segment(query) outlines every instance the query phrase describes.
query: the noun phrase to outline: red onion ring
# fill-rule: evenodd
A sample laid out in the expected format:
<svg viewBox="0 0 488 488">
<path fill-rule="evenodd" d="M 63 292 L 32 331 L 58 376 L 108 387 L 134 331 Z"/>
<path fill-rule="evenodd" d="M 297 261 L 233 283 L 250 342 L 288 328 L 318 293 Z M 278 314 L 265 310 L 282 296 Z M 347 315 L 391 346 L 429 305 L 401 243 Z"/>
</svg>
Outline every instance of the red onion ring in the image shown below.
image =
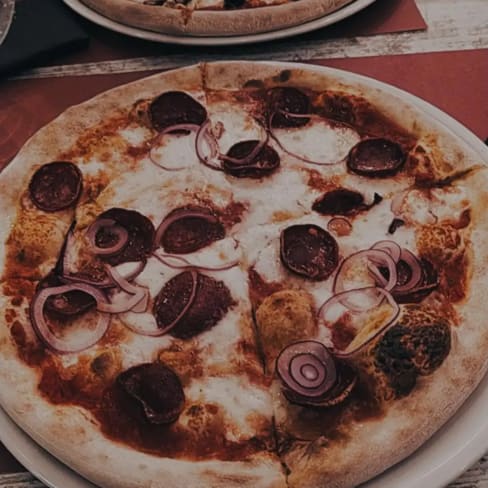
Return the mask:
<svg viewBox="0 0 488 488">
<path fill-rule="evenodd" d="M 401 252 L 402 248 L 395 242 L 391 240 L 383 240 L 375 243 L 370 249 L 376 249 L 388 252 L 396 264 L 400 259 Z"/>
<path fill-rule="evenodd" d="M 411 271 L 411 276 L 409 280 L 404 284 L 395 286 L 392 290 L 393 293 L 405 293 L 410 291 L 415 288 L 415 286 L 419 284 L 422 278 L 422 268 L 420 262 L 414 254 L 408 250 L 402 248 L 401 253 L 400 260 L 404 261 L 407 264 Z"/>
<path fill-rule="evenodd" d="M 323 303 L 318 312 L 318 317 L 326 322 L 324 315 L 327 310 L 338 302 L 353 312 L 366 312 L 380 305 L 385 298 L 393 310 L 392 316 L 382 326 L 375 330 L 373 330 L 371 335 L 367 336 L 363 342 L 358 345 L 352 350 L 343 350 L 333 349 L 333 354 L 338 357 L 347 357 L 357 352 L 372 341 L 393 324 L 399 316 L 400 310 L 399 306 L 391 294 L 381 287 L 367 287 L 353 290 L 350 290 L 334 295 Z M 375 302 L 362 307 L 356 306 L 351 308 L 349 305 L 353 296 L 359 294 L 364 296 L 370 292 L 382 298 L 378 301 L 375 297 Z M 358 329 L 355 338 L 358 335 L 361 329 Z M 353 339 L 350 343 L 354 341 Z"/>
<path fill-rule="evenodd" d="M 124 291 L 131 294 L 137 294 L 141 288 L 148 290 L 147 289 L 133 284 L 128 281 L 123 277 L 121 275 L 116 268 L 110 265 L 106 264 L 105 269 L 107 273 L 118 286 Z"/>
<path fill-rule="evenodd" d="M 240 261 L 237 258 L 227 263 L 221 265 L 211 266 L 203 266 L 192 263 L 188 260 L 180 255 L 170 254 L 165 253 L 158 251 L 153 252 L 153 256 L 157 259 L 163 264 L 173 269 L 198 269 L 204 271 L 221 271 L 230 269 L 238 265 Z M 172 260 L 176 261 L 176 263 L 170 261 Z"/>
<path fill-rule="evenodd" d="M 286 388 L 300 395 L 310 398 L 317 398 L 323 396 L 333 387 L 337 380 L 337 373 L 335 363 L 332 356 L 324 345 L 315 341 L 301 341 L 289 345 L 281 351 L 276 361 L 276 370 L 278 375 Z"/>
<path fill-rule="evenodd" d="M 208 130 L 211 123 L 210 119 L 207 119 L 199 128 L 196 137 L 195 144 L 195 148 L 198 158 L 203 164 L 211 169 L 215 170 L 224 171 L 218 159 L 219 154 L 218 144 L 215 138 Z M 204 155 L 203 146 L 206 142 L 210 149 L 210 157 Z M 215 162 L 217 159 L 218 163 Z"/>
<path fill-rule="evenodd" d="M 238 166 L 249 166 L 249 163 L 253 161 L 258 155 L 268 142 L 269 140 L 269 133 L 265 131 L 264 133 L 264 137 L 260 139 L 258 143 L 248 155 L 242 158 L 235 158 L 227 156 L 222 154 L 220 157 L 221 160 L 225 160 Z"/>
<path fill-rule="evenodd" d="M 368 249 L 355 252 L 342 261 L 336 274 L 334 279 L 333 290 L 334 294 L 342 293 L 342 292 L 347 291 L 344 286 L 342 274 L 346 268 L 346 263 L 350 263 L 351 260 L 361 257 L 365 257 L 372 262 L 374 266 L 378 266 L 380 264 L 384 265 L 388 268 L 389 276 L 388 280 L 384 288 L 388 291 L 392 289 L 396 284 L 397 280 L 397 275 L 396 264 L 390 254 L 385 251 L 377 249 Z"/>
<path fill-rule="evenodd" d="M 140 289 L 134 294 L 130 294 L 130 297 L 125 296 L 121 299 L 110 303 L 99 303 L 97 306 L 97 311 L 113 314 L 125 313 L 136 308 L 140 311 L 142 307 L 139 305 L 145 302 L 147 305 L 147 298 L 148 294 L 147 290 Z M 145 307 L 141 312 L 145 312 Z"/>
<path fill-rule="evenodd" d="M 94 345 L 103 337 L 107 330 L 110 322 L 110 315 L 105 313 L 99 313 L 98 321 L 93 331 L 85 338 L 72 343 L 68 340 L 59 338 L 51 332 L 44 317 L 44 307 L 46 302 L 49 297 L 77 290 L 84 292 L 92 296 L 97 302 L 97 306 L 108 303 L 107 299 L 103 293 L 98 289 L 92 286 L 81 283 L 44 288 L 34 296 L 30 308 L 30 313 L 32 325 L 39 339 L 49 348 L 55 352 L 62 354 L 75 353 L 88 349 Z"/>
<path fill-rule="evenodd" d="M 111 219 L 100 218 L 96 220 L 89 227 L 86 234 L 92 252 L 98 255 L 111 255 L 116 253 L 122 249 L 128 243 L 128 233 L 126 229 Z M 101 247 L 96 244 L 96 236 L 98 231 L 103 228 L 109 230 L 109 232 L 117 236 L 117 242 L 113 245 L 109 247 Z"/>
<path fill-rule="evenodd" d="M 200 126 L 196 124 L 176 124 L 166 128 L 158 134 L 158 136 L 152 141 L 148 156 L 151 162 L 157 166 L 167 171 L 178 171 L 186 168 L 188 166 L 183 166 L 172 168 L 163 165 L 159 163 L 154 157 L 153 151 L 165 136 L 172 133 L 181 131 L 198 132 L 200 128 Z"/>
<path fill-rule="evenodd" d="M 201 211 L 195 210 L 179 209 L 179 211 L 174 211 L 171 216 L 163 219 L 161 223 L 158 227 L 156 231 L 155 240 L 156 246 L 160 247 L 162 238 L 164 234 L 168 227 L 176 221 L 181 219 L 194 218 L 199 218 L 203 219 L 212 224 L 218 223 L 219 222 L 218 218 L 214 215 L 206 213 Z"/>
<path fill-rule="evenodd" d="M 315 161 L 308 158 L 304 156 L 299 155 L 289 150 L 282 144 L 277 135 L 276 135 L 272 126 L 272 122 L 273 118 L 278 112 L 273 112 L 270 117 L 268 124 L 268 129 L 270 136 L 278 145 L 282 151 L 295 158 L 309 164 L 320 166 L 328 166 L 335 165 L 342 162 L 342 160 L 331 163 L 325 162 Z M 303 114 L 295 114 L 299 119 L 304 117 L 311 118 L 310 114 L 305 115 Z M 315 115 L 314 118 L 319 118 L 324 121 L 324 119 Z"/>
</svg>

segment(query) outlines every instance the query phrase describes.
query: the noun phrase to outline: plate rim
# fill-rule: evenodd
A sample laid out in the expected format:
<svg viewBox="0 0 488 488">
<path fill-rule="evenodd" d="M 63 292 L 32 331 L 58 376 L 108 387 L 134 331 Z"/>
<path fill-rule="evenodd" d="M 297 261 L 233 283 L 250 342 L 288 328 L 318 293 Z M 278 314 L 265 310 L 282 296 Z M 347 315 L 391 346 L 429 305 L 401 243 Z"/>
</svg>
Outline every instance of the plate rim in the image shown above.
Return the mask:
<svg viewBox="0 0 488 488">
<path fill-rule="evenodd" d="M 281 69 L 292 68 L 317 71 L 334 76 L 344 77 L 353 82 L 359 82 L 398 97 L 424 113 L 464 142 L 469 147 L 480 155 L 484 163 L 488 165 L 488 148 L 479 137 L 455 118 L 424 99 L 394 85 L 380 81 L 374 78 L 346 70 L 313 64 L 275 61 L 233 61 L 220 61 L 207 64 L 237 64 L 246 63 L 274 65 Z M 419 482 L 431 488 L 441 488 L 458 477 L 488 451 L 488 415 L 483 426 L 478 423 L 469 431 L 461 430 L 462 437 L 456 437 L 456 444 L 441 450 L 449 453 L 440 463 L 433 467 L 416 473 L 415 479 L 411 478 L 404 483 L 395 484 L 396 488 L 409 488 L 418 486 Z M 97 488 L 94 484 L 72 469 L 39 445 L 12 420 L 4 410 L 0 407 L 0 427 L 7 423 L 11 424 L 12 430 L 0 429 L 0 439 L 8 450 L 35 476 L 52 488 L 64 488 L 65 484 L 52 483 L 50 471 L 67 476 L 78 484 L 80 488 Z M 429 439 L 408 457 L 361 486 L 365 488 L 383 488 L 390 485 L 382 485 L 382 480 L 391 477 L 398 470 L 408 471 L 415 467 L 416 460 L 426 449 L 431 449 L 440 442 L 438 438 L 451 432 L 458 426 L 470 422 L 469 410 L 485 406 L 488 399 L 488 374 L 486 374 L 474 390 L 450 419 Z M 40 453 L 48 468 L 36 466 L 36 460 L 28 457 L 18 447 L 19 441 L 23 436 L 35 453 Z M 5 440 L 5 433 L 13 431 L 14 438 Z"/>
<path fill-rule="evenodd" d="M 79 0 L 63 0 L 64 3 L 82 17 L 100 26 L 118 33 L 144 40 L 162 43 L 169 43 L 179 45 L 206 46 L 224 46 L 248 44 L 277 40 L 310 32 L 317 29 L 329 26 L 357 13 L 375 2 L 377 0 L 356 0 L 331 13 L 305 23 L 276 30 L 255 34 L 228 36 L 184 36 L 165 34 L 126 25 L 108 18 L 89 8 Z"/>
</svg>

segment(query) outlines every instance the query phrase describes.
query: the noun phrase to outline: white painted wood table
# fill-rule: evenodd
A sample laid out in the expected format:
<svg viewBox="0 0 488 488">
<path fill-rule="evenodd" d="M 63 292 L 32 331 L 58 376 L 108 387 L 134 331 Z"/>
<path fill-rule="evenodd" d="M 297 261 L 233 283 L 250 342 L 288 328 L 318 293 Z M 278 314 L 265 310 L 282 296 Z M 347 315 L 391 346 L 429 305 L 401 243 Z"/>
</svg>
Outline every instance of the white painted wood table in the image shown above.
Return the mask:
<svg viewBox="0 0 488 488">
<path fill-rule="evenodd" d="M 488 49 L 488 0 L 416 0 L 419 7 L 428 25 L 428 30 L 422 31 L 328 40 L 310 40 L 297 38 L 274 45 L 237 47 L 233 50 L 227 51 L 225 57 L 229 59 L 306 61 L 315 58 L 339 58 L 458 51 L 477 49 Z M 121 60 L 43 67 L 23 72 L 14 78 L 35 78 L 56 77 L 72 75 L 91 75 L 120 73 L 173 68 L 198 62 L 217 60 L 223 56 L 217 54 L 207 55 L 203 53 L 193 54 L 190 48 L 186 54 L 169 54 L 162 56 L 140 57 Z M 457 480 L 451 484 L 448 488 L 488 488 L 488 454 Z M 40 488 L 44 486 L 27 473 L 0 474 L 0 488 Z"/>
</svg>

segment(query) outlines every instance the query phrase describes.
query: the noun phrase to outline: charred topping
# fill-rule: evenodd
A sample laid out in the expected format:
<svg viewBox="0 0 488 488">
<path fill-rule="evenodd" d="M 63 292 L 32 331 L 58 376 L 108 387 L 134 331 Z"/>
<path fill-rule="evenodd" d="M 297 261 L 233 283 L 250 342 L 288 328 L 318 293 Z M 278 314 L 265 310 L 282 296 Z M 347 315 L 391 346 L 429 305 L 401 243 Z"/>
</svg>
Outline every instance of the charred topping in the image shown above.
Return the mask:
<svg viewBox="0 0 488 488">
<path fill-rule="evenodd" d="M 422 188 L 443 188 L 449 186 L 455 182 L 463 179 L 470 174 L 478 169 L 478 167 L 471 167 L 469 168 L 452 173 L 452 174 L 440 179 L 428 180 L 423 179 L 416 181 L 415 186 Z"/>
<path fill-rule="evenodd" d="M 388 233 L 390 234 L 394 234 L 398 228 L 399 228 L 404 225 L 405 225 L 405 221 L 401 219 L 397 218 L 394 218 L 390 224 L 388 228 Z"/>
<path fill-rule="evenodd" d="M 390 386 L 398 398 L 408 395 L 415 386 L 418 375 L 425 375 L 432 374 L 443 362 L 450 350 L 451 340 L 449 326 L 442 321 L 432 324 L 407 327 L 399 323 L 388 330 L 374 349 L 375 366 L 381 370 L 387 377 Z"/>
</svg>

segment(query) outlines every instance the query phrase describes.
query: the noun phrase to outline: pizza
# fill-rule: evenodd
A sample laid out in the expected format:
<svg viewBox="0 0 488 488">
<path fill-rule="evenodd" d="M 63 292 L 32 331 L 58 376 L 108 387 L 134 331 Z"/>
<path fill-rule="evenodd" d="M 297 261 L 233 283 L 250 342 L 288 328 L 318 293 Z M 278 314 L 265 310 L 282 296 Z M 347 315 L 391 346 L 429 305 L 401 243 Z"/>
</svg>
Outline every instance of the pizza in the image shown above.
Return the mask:
<svg viewBox="0 0 488 488">
<path fill-rule="evenodd" d="M 1 239 L 0 404 L 33 439 L 67 465 L 101 487 L 351 487 L 368 480 L 408 456 L 448 420 L 477 385 L 487 368 L 488 331 L 484 324 L 488 224 L 486 220 L 486 149 L 468 143 L 404 93 L 350 73 L 298 64 L 218 62 L 162 73 L 114 89 L 69 109 L 34 135 L 0 176 Z"/>
<path fill-rule="evenodd" d="M 355 0 L 81 0 L 88 7 L 108 18 L 127 25 L 164 34 L 202 36 L 225 36 L 255 34 L 286 28 L 304 23 L 332 13 Z"/>
</svg>

